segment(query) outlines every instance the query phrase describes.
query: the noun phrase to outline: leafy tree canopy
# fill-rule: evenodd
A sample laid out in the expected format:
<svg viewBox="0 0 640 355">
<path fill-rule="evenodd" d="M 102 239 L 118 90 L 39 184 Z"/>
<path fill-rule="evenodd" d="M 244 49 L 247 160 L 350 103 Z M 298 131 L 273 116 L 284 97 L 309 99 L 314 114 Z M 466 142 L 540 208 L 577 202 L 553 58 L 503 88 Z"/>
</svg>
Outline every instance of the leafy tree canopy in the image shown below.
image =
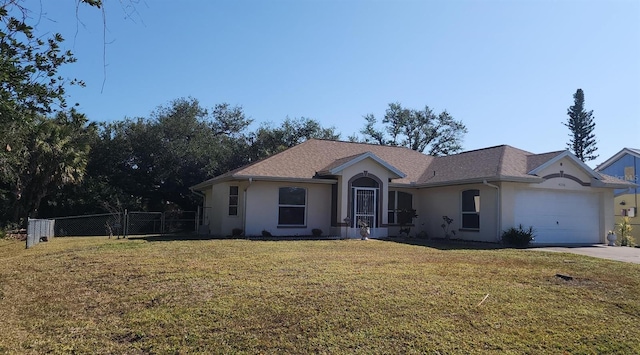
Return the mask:
<svg viewBox="0 0 640 355">
<path fill-rule="evenodd" d="M 63 38 L 58 32 L 48 36 L 37 36 L 33 27 L 29 23 L 29 11 L 21 0 L 0 0 L 0 196 L 3 218 L 0 223 L 10 216 L 16 221 L 25 217 L 27 212 L 33 212 L 37 210 L 42 199 L 58 186 L 81 182 L 87 162 L 88 147 L 84 138 L 92 129 L 83 115 L 67 108 L 66 95 L 66 86 L 74 84 L 84 85 L 81 81 L 62 77 L 57 73 L 62 66 L 76 61 L 71 52 L 62 49 Z"/>
<path fill-rule="evenodd" d="M 364 116 L 366 123 L 361 132 L 364 136 L 364 142 L 386 145 L 404 146 L 414 150 L 427 153 L 433 156 L 454 154 L 462 150 L 462 139 L 467 130 L 462 121 L 455 120 L 446 110 L 436 115 L 427 105 L 423 110 L 408 109 L 397 103 L 390 103 L 382 120 L 383 128 L 378 127 L 376 118 L 372 113 Z M 358 139 L 350 136 L 351 140 Z"/>
<path fill-rule="evenodd" d="M 283 122 L 280 127 L 273 127 L 268 124 L 264 124 L 260 127 L 251 136 L 250 160 L 252 161 L 264 158 L 292 147 L 312 138 L 321 139 L 337 140 L 341 138 L 334 127 L 325 128 L 316 120 L 304 117 L 291 119 L 288 116 Z"/>
</svg>

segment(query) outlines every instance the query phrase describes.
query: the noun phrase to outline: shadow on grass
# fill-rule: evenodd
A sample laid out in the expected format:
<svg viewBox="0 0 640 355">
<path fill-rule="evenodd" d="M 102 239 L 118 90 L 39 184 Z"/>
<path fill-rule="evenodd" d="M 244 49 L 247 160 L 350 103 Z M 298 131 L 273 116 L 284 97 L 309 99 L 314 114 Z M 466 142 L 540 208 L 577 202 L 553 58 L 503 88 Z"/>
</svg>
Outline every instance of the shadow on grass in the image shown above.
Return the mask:
<svg viewBox="0 0 640 355">
<path fill-rule="evenodd" d="M 388 237 L 386 238 L 380 238 L 379 240 L 390 242 L 420 246 L 423 246 L 440 250 L 483 250 L 506 249 L 514 248 L 498 243 L 478 242 L 459 240 L 431 239 L 404 238 L 396 237 Z"/>
<path fill-rule="evenodd" d="M 405 244 L 423 246 L 443 250 L 483 250 L 506 249 L 539 249 L 552 247 L 573 248 L 586 248 L 584 247 L 600 248 L 604 246 L 603 244 L 537 244 L 524 247 L 513 246 L 495 242 L 483 242 L 460 240 L 429 239 L 403 238 L 390 237 L 386 238 L 381 238 L 381 240 Z"/>
<path fill-rule="evenodd" d="M 179 241 L 201 241 L 205 240 L 226 239 L 231 239 L 229 238 L 225 238 L 217 237 L 209 235 L 202 235 L 180 234 L 168 234 L 164 235 L 154 235 L 132 236 L 128 236 L 127 239 L 134 240 L 144 240 L 150 242 L 156 242 Z"/>
<path fill-rule="evenodd" d="M 254 241 L 311 241 L 334 240 L 339 240 L 343 238 L 336 236 L 318 236 L 320 237 L 312 236 L 274 236 L 270 237 L 256 236 L 250 236 L 245 238 L 246 239 Z"/>
<path fill-rule="evenodd" d="M 193 241 L 216 240 L 229 240 L 233 239 L 240 240 L 265 241 L 286 241 L 309 240 L 309 241 L 316 240 L 337 240 L 341 237 L 333 236 L 322 236 L 318 237 L 310 236 L 274 236 L 270 237 L 256 236 L 250 236 L 246 237 L 242 236 L 235 237 L 229 236 L 224 237 L 209 235 L 174 234 L 176 235 L 152 235 L 130 236 L 126 239 L 135 240 L 144 240 L 150 242 L 183 241 Z"/>
</svg>

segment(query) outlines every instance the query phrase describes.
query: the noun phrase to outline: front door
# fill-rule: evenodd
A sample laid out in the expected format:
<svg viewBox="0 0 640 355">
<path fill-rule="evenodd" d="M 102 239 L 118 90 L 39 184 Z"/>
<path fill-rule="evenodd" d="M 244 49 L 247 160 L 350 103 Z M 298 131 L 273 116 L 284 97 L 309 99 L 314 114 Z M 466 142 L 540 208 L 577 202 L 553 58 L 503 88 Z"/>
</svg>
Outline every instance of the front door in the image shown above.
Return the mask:
<svg viewBox="0 0 640 355">
<path fill-rule="evenodd" d="M 360 227 L 359 221 L 364 223 L 372 229 L 376 227 L 376 209 L 377 203 L 376 188 L 354 187 L 354 214 L 353 227 L 356 228 Z"/>
</svg>

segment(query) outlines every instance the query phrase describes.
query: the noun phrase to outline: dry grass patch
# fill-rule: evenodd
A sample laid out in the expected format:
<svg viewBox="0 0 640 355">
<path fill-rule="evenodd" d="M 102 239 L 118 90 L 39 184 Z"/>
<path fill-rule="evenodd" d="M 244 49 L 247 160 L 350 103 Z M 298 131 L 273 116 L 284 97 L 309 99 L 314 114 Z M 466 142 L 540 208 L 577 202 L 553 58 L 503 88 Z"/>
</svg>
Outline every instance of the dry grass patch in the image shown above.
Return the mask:
<svg viewBox="0 0 640 355">
<path fill-rule="evenodd" d="M 640 353 L 637 325 L 640 318 L 640 265 L 603 260 L 575 255 L 517 250 L 445 250 L 380 241 L 263 241 L 229 240 L 151 242 L 99 238 L 59 238 L 26 251 L 22 243 L 0 240 L 0 317 L 3 321 L 0 353 L 426 353 Z M 555 277 L 556 273 L 571 274 L 575 279 L 568 282 Z"/>
</svg>

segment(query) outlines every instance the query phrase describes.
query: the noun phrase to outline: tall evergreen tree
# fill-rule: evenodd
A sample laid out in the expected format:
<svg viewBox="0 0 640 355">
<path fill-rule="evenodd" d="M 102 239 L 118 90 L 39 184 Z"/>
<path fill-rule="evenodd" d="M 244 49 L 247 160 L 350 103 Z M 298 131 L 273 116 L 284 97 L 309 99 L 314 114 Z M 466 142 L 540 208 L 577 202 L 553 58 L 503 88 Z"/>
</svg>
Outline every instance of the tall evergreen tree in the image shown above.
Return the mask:
<svg viewBox="0 0 640 355">
<path fill-rule="evenodd" d="M 593 114 L 593 110 L 589 111 L 585 111 L 584 106 L 584 94 L 582 89 L 578 89 L 573 96 L 574 100 L 574 105 L 569 107 L 567 111 L 568 119 L 564 125 L 569 128 L 571 132 L 568 136 L 572 137 L 567 145 L 574 154 L 584 162 L 596 159 L 599 156 L 594 154 L 597 149 L 594 131 L 595 125 Z"/>
</svg>

